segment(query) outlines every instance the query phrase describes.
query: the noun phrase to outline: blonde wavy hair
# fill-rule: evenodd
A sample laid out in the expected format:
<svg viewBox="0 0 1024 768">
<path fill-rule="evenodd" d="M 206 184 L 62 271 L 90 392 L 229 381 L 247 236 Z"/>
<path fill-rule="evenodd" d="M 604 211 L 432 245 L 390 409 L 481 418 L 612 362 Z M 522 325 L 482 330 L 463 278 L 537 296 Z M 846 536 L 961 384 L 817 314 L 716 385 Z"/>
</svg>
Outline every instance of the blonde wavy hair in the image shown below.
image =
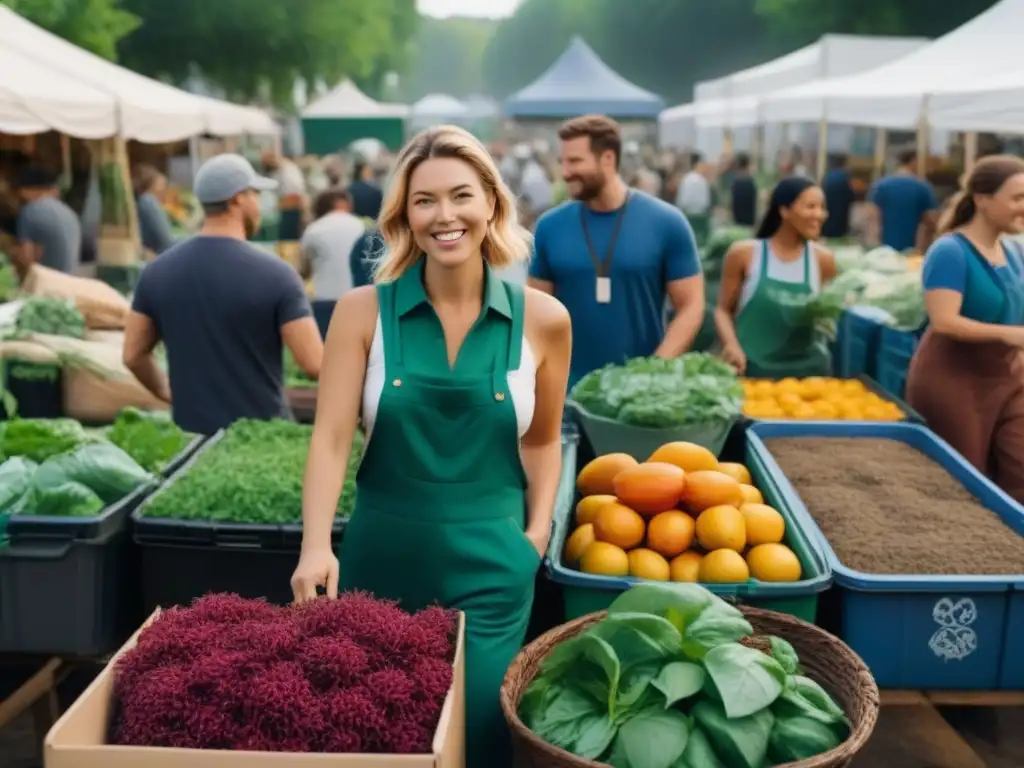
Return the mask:
<svg viewBox="0 0 1024 768">
<path fill-rule="evenodd" d="M 427 129 L 409 141 L 399 154 L 383 203 L 378 221 L 385 248 L 375 264 L 374 278 L 377 283 L 398 279 L 421 258 L 422 253 L 415 241 L 406 212 L 410 178 L 415 170 L 429 158 L 455 158 L 467 163 L 476 171 L 484 191 L 493 198 L 495 204 L 493 217 L 488 224 L 482 244 L 483 257 L 490 266 L 499 268 L 530 259 L 531 250 L 531 234 L 519 224 L 516 198 L 504 182 L 496 165 L 484 146 L 469 132 L 457 126 L 445 125 Z"/>
</svg>

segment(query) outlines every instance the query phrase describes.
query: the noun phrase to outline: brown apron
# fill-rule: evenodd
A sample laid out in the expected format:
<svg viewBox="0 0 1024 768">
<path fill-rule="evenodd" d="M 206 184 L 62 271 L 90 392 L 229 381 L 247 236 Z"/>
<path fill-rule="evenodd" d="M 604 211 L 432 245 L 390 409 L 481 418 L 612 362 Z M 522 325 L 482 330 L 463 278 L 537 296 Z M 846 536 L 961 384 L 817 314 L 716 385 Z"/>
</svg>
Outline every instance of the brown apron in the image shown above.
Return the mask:
<svg viewBox="0 0 1024 768">
<path fill-rule="evenodd" d="M 1024 357 L 1020 350 L 1000 342 L 968 343 L 939 334 L 929 328 L 921 340 L 909 367 L 906 398 L 909 405 L 924 417 L 928 426 L 1015 500 L 1024 504 Z"/>
</svg>

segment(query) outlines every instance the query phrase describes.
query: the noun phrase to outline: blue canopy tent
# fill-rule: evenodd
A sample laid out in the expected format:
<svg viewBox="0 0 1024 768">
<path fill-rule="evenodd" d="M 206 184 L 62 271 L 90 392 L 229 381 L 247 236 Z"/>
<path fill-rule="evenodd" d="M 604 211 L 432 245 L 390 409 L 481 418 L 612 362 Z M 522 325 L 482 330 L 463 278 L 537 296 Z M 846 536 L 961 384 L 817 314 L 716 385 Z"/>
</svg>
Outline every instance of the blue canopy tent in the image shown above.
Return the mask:
<svg viewBox="0 0 1024 768">
<path fill-rule="evenodd" d="M 665 106 L 662 98 L 629 82 L 607 66 L 582 38 L 576 36 L 562 55 L 535 81 L 507 99 L 504 104 L 504 114 L 510 118 L 565 119 L 584 114 L 600 114 L 619 119 L 655 119 Z"/>
</svg>

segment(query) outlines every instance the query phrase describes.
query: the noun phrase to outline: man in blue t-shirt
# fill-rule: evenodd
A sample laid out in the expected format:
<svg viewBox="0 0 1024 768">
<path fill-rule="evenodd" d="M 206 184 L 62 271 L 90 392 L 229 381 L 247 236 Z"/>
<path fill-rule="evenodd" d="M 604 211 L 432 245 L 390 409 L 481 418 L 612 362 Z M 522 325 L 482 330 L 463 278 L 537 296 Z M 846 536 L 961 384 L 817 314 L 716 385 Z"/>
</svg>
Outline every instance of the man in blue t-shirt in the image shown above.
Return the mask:
<svg viewBox="0 0 1024 768">
<path fill-rule="evenodd" d="M 704 286 L 696 242 L 690 225 L 678 209 L 646 193 L 629 189 L 619 174 L 622 135 L 616 122 L 603 116 L 586 116 L 567 121 L 559 131 L 563 176 L 572 200 L 545 213 L 537 222 L 530 285 L 555 295 L 568 309 L 574 326 L 570 386 L 591 370 L 639 356 L 675 357 L 687 351 L 701 326 L 704 312 Z M 670 300 L 676 316 L 667 324 L 666 297 Z"/>
<path fill-rule="evenodd" d="M 869 192 L 868 200 L 874 207 L 881 226 L 881 243 L 901 252 L 915 248 L 923 253 L 933 238 L 937 216 L 938 203 L 931 185 L 916 177 L 917 151 L 911 149 L 901 152 L 898 157 L 899 167 L 895 173 L 878 181 Z"/>
<path fill-rule="evenodd" d="M 847 167 L 847 158 L 845 154 L 839 153 L 829 156 L 829 168 L 822 181 L 822 190 L 825 195 L 828 217 L 822 228 L 822 238 L 840 238 L 848 236 L 850 232 L 850 215 L 855 196 L 851 175 Z"/>
</svg>

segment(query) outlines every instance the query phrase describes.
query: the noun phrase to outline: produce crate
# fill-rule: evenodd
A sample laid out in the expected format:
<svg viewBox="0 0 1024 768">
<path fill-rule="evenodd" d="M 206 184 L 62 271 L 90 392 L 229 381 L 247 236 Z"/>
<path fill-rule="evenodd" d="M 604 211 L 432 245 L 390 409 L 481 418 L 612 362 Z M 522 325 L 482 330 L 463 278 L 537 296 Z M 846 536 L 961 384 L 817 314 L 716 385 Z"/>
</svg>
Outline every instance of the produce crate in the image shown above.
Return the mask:
<svg viewBox="0 0 1024 768">
<path fill-rule="evenodd" d="M 839 322 L 837 332 L 837 348 L 833 358 L 836 375 L 843 378 L 852 378 L 864 375 L 871 377 L 876 376 L 877 355 L 881 332 L 884 326 L 880 320 L 880 313 L 876 309 L 869 307 L 853 307 L 844 311 Z"/>
<path fill-rule="evenodd" d="M 644 428 L 621 423 L 611 419 L 591 414 L 573 401 L 566 400 L 566 409 L 572 413 L 583 434 L 597 455 L 618 452 L 630 454 L 639 461 L 644 461 L 660 446 L 673 441 L 689 441 L 706 447 L 716 455 L 720 454 L 731 429 L 737 419 L 724 420 L 701 425 L 691 425 L 662 429 Z"/>
<path fill-rule="evenodd" d="M 122 294 L 129 295 L 134 291 L 145 263 L 139 262 L 134 264 L 124 265 L 112 265 L 98 264 L 96 270 L 96 278 L 109 285 Z"/>
<path fill-rule="evenodd" d="M 4 361 L 3 369 L 6 376 L 6 388 L 18 403 L 17 416 L 21 418 L 58 418 L 64 415 L 62 374 L 59 367 L 52 378 L 39 376 L 28 378 L 22 378 L 11 374 L 12 370 L 21 367 L 42 372 L 51 371 L 53 366 L 13 360 Z M 6 420 L 7 413 L 0 407 L 0 419 Z"/>
<path fill-rule="evenodd" d="M 906 422 L 924 424 L 925 420 L 918 412 L 913 409 L 901 398 L 884 389 L 877 381 L 866 375 L 859 375 L 846 378 L 860 380 L 868 390 L 885 400 L 894 403 L 904 414 L 902 421 Z M 763 420 L 743 415 L 740 422 L 748 424 L 757 423 Z M 830 422 L 821 420 L 825 423 L 853 423 L 848 421 L 837 420 Z"/>
<path fill-rule="evenodd" d="M 142 605 L 147 615 L 158 607 L 189 604 L 194 599 L 210 592 L 232 592 L 248 598 L 263 597 L 276 604 L 286 604 L 292 601 L 290 579 L 297 563 L 301 546 L 302 524 L 248 524 L 146 517 L 145 507 L 186 473 L 203 454 L 214 447 L 224 435 L 222 431 L 209 438 L 148 500 L 132 512 L 133 536 L 141 552 Z M 333 539 L 335 547 L 340 544 L 346 520 L 336 520 Z"/>
<path fill-rule="evenodd" d="M 888 392 L 898 397 L 904 397 L 909 365 L 921 336 L 921 332 L 900 331 L 883 326 L 880 335 L 876 367 L 878 383 Z"/>
<path fill-rule="evenodd" d="M 794 488 L 776 462 L 763 440 L 785 437 L 816 437 L 881 438 L 896 440 L 918 450 L 942 466 L 985 506 L 999 515 L 1013 529 L 1024 536 L 1024 509 L 971 466 L 945 442 L 921 425 L 893 423 L 775 422 L 759 422 L 748 430 L 749 451 L 757 457 L 781 493 L 781 505 L 816 536 L 833 573 L 838 595 L 842 638 L 865 660 L 881 688 L 936 690 L 1024 688 L 1024 666 L 1020 657 L 1020 633 L 1024 631 L 1024 576 L 996 576 L 874 575 L 852 570 L 841 563 Z M 953 630 L 971 636 L 975 647 L 956 659 L 941 655 L 931 647 L 936 634 L 946 628 L 935 616 L 937 611 L 962 606 L 973 619 Z M 1016 622 L 1016 634 L 1011 634 L 1009 624 Z M 962 531 L 950 531 L 951 536 L 967 535 Z"/>
<path fill-rule="evenodd" d="M 743 584 L 704 585 L 715 594 L 733 601 L 792 615 L 811 622 L 816 621 L 818 594 L 830 588 L 831 573 L 813 533 L 808 530 L 804 522 L 788 511 L 771 476 L 747 447 L 746 463 L 756 487 L 760 489 L 767 504 L 779 510 L 786 522 L 785 543 L 790 546 L 800 561 L 804 576 L 801 581 L 789 583 L 765 583 L 753 579 Z M 545 563 L 550 579 L 561 585 L 564 597 L 565 620 L 569 621 L 590 613 L 606 610 L 618 595 L 638 582 L 635 578 L 608 577 L 583 573 L 562 565 L 561 555 L 572 528 L 575 504 L 578 498 L 575 492 L 575 480 L 570 485 L 562 476 L 569 489 L 560 489 L 559 503 L 556 507 L 553 532 Z"/>
</svg>

